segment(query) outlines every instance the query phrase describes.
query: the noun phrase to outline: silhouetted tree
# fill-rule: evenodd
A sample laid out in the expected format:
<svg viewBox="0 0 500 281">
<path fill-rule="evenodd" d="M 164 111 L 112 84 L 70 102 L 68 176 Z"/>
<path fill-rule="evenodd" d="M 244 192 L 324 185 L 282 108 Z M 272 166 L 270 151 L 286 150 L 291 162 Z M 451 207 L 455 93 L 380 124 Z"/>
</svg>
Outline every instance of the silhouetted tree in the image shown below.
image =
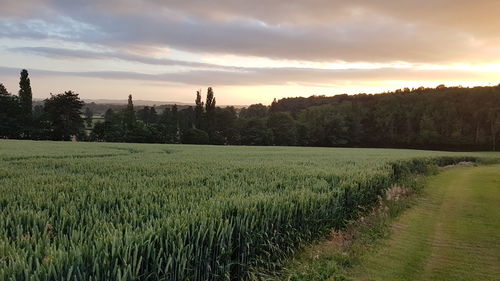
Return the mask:
<svg viewBox="0 0 500 281">
<path fill-rule="evenodd" d="M 20 74 L 20 80 L 19 84 L 20 88 L 19 93 L 19 99 L 21 111 L 20 118 L 20 122 L 23 127 L 22 131 L 25 138 L 29 137 L 31 127 L 32 117 L 32 91 L 30 83 L 30 79 L 28 76 L 28 71 L 25 69 L 23 69 Z"/>
<path fill-rule="evenodd" d="M 206 102 L 205 104 L 207 113 L 212 112 L 215 110 L 216 106 L 216 99 L 215 99 L 212 87 L 208 87 L 207 92 Z"/>
<path fill-rule="evenodd" d="M 44 109 L 51 127 L 50 134 L 52 140 L 70 140 L 72 136 L 77 136 L 82 133 L 83 125 L 83 120 L 81 116 L 81 111 L 83 103 L 76 94 L 71 91 L 68 91 L 62 94 L 54 95 L 44 101 Z"/>
<path fill-rule="evenodd" d="M 93 103 L 86 105 L 85 118 L 90 127 L 92 112 L 104 113 L 104 122 L 95 123 L 89 140 L 131 142 L 194 143 L 262 145 L 347 146 L 394 147 L 460 150 L 482 150 L 498 148 L 500 137 L 500 86 L 467 88 L 440 85 L 436 88 L 419 87 L 415 89 L 406 88 L 382 94 L 369 94 L 301 97 L 295 98 L 274 99 L 270 107 L 257 103 L 239 111 L 232 107 L 221 108 L 216 106 L 213 89 L 208 87 L 206 103 L 202 102 L 201 91 L 197 92 L 195 107 L 160 107 L 160 116 L 154 107 L 145 107 L 135 113 L 131 94 L 125 109 L 123 105 L 98 105 Z M 45 99 L 44 106 L 38 105 L 32 108 L 32 93 L 27 70 L 22 70 L 21 75 L 19 96 L 12 96 L 0 83 L 0 138 L 21 138 L 66 140 L 82 133 L 81 102 L 76 94 L 68 92 Z"/>
<path fill-rule="evenodd" d="M 4 95 L 5 96 L 10 95 L 10 94 L 2 83 L 0 83 L 0 95 Z"/>
<path fill-rule="evenodd" d="M 270 108 L 270 112 L 275 112 L 279 111 L 280 104 L 278 102 L 276 98 L 274 98 L 271 104 Z"/>
<path fill-rule="evenodd" d="M 269 108 L 268 106 L 265 106 L 260 103 L 259 104 L 255 104 L 251 105 L 247 108 L 245 108 L 241 109 L 239 116 L 242 118 L 264 118 L 268 116 Z"/>
<path fill-rule="evenodd" d="M 204 111 L 203 106 L 204 108 L 204 104 L 202 101 L 201 92 L 199 91 L 197 91 L 195 102 L 195 107 L 194 112 L 195 110 L 195 127 L 199 129 L 201 129 L 203 125 L 203 115 Z"/>
<path fill-rule="evenodd" d="M 289 113 L 279 112 L 271 114 L 267 122 L 268 128 L 272 131 L 273 135 L 273 144 L 278 145 L 295 145 L 297 141 L 297 134 L 295 122 Z"/>
<path fill-rule="evenodd" d="M 19 131 L 20 129 L 18 120 L 21 113 L 18 97 L 11 95 L 4 86 L 3 84 L 0 84 L 0 138 L 17 138 L 19 135 Z"/>
<path fill-rule="evenodd" d="M 128 95 L 128 101 L 126 109 L 123 112 L 123 122 L 125 130 L 126 131 L 132 131 L 136 121 L 136 117 L 134 109 L 134 107 L 132 99 L 132 95 Z"/>
<path fill-rule="evenodd" d="M 224 139 L 220 132 L 217 132 L 215 126 L 216 126 L 215 121 L 216 99 L 215 99 L 213 90 L 210 86 L 207 90 L 207 93 L 205 107 L 206 125 L 205 129 L 208 133 L 211 140 L 210 142 L 214 144 L 222 144 L 224 143 Z"/>
</svg>

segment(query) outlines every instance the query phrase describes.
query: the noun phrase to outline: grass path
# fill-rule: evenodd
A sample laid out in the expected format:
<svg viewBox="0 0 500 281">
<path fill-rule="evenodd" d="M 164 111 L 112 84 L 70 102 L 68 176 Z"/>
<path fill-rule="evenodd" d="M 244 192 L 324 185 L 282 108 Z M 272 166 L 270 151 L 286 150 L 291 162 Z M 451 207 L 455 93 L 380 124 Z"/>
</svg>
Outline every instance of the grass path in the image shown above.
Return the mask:
<svg viewBox="0 0 500 281">
<path fill-rule="evenodd" d="M 451 169 L 429 179 L 423 195 L 416 205 L 398 218 L 392 228 L 392 234 L 381 246 L 361 258 L 361 264 L 355 271 L 355 280 L 394 281 L 398 280 L 429 281 L 500 280 L 500 165 Z"/>
</svg>

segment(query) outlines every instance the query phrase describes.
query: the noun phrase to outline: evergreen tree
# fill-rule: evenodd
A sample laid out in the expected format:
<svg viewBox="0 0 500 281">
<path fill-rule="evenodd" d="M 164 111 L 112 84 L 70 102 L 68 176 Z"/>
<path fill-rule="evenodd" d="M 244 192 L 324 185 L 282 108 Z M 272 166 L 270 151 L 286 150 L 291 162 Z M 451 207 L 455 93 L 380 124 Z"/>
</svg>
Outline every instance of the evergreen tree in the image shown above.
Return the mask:
<svg viewBox="0 0 500 281">
<path fill-rule="evenodd" d="M 206 130 L 211 138 L 213 138 L 215 133 L 215 117 L 216 101 L 214 95 L 213 90 L 210 86 L 207 90 L 206 103 L 205 102 L 206 120 Z"/>
<path fill-rule="evenodd" d="M 23 137 L 29 137 L 32 118 L 32 90 L 30 84 L 30 80 L 28 76 L 28 71 L 25 69 L 23 69 L 20 74 L 20 80 L 19 84 L 20 88 L 19 93 L 19 98 L 21 111 L 20 120 L 21 126 L 23 126 Z"/>
<path fill-rule="evenodd" d="M 209 87 L 207 91 L 206 101 L 205 106 L 207 115 L 213 113 L 215 109 L 216 105 L 216 99 L 215 99 L 212 87 Z"/>
<path fill-rule="evenodd" d="M 6 95 L 4 96 L 10 95 L 10 94 L 2 83 L 0 83 L 0 95 Z"/>
<path fill-rule="evenodd" d="M 197 93 L 195 101 L 195 127 L 199 129 L 201 129 L 203 124 L 203 114 L 204 108 L 203 110 L 204 105 L 203 101 L 202 103 L 201 91 L 197 91 Z"/>
<path fill-rule="evenodd" d="M 30 80 L 28 76 L 28 71 L 25 69 L 23 69 L 20 74 L 21 75 L 19 84 L 20 86 L 19 96 L 21 105 L 21 109 L 23 114 L 27 118 L 31 118 L 32 112 L 32 90 L 30 84 Z"/>
<path fill-rule="evenodd" d="M 123 113 L 123 120 L 124 126 L 126 130 L 131 130 L 133 127 L 136 121 L 136 119 L 133 102 L 132 99 L 132 95 L 129 95 L 128 98 L 128 103 L 126 108 Z"/>
</svg>

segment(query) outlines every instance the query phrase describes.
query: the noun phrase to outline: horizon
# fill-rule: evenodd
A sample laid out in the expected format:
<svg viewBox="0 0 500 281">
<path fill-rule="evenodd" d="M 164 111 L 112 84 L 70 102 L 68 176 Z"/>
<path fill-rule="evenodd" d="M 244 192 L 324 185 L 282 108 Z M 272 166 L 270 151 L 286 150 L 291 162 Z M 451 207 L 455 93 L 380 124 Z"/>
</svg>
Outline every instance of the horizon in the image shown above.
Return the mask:
<svg viewBox="0 0 500 281">
<path fill-rule="evenodd" d="M 500 84 L 500 59 L 498 53 L 500 21 L 495 13 L 500 6 L 498 1 L 482 0 L 458 5 L 453 1 L 418 1 L 401 4 L 383 0 L 374 2 L 354 1 L 277 1 L 263 5 L 241 1 L 171 1 L 167 4 L 150 1 L 76 1 L 67 3 L 50 0 L 17 2 L 0 0 L 0 80 L 12 94 L 17 93 L 20 69 L 26 68 L 30 74 L 34 98 L 40 99 L 69 90 L 78 93 L 82 99 L 124 100 L 131 93 L 135 100 L 175 102 L 192 104 L 197 90 L 213 86 L 218 105 L 247 105 L 259 103 L 268 105 L 276 98 L 365 93 L 372 94 L 394 91 L 401 88 L 434 87 L 438 85 L 471 87 L 478 86 L 494 86 Z"/>
</svg>

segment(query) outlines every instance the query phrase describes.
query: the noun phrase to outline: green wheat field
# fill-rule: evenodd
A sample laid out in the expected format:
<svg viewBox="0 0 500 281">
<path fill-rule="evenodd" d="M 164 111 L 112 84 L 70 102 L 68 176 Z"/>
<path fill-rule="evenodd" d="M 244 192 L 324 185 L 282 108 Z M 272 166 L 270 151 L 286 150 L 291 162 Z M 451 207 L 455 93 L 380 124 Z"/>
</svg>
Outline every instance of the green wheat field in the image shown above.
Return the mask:
<svg viewBox="0 0 500 281">
<path fill-rule="evenodd" d="M 300 247 L 343 225 L 376 201 L 386 188 L 405 179 L 410 174 L 426 172 L 428 165 L 447 165 L 462 161 L 475 161 L 479 157 L 500 156 L 492 153 L 462 153 L 385 149 L 373 149 L 254 147 L 45 142 L 1 140 L 0 146 L 0 280 L 195 280 L 235 280 L 245 278 L 250 270 L 257 267 L 273 268 Z"/>
</svg>

